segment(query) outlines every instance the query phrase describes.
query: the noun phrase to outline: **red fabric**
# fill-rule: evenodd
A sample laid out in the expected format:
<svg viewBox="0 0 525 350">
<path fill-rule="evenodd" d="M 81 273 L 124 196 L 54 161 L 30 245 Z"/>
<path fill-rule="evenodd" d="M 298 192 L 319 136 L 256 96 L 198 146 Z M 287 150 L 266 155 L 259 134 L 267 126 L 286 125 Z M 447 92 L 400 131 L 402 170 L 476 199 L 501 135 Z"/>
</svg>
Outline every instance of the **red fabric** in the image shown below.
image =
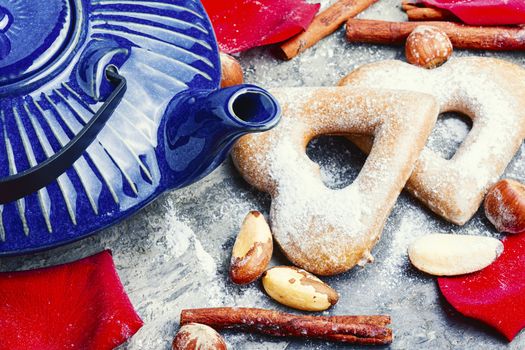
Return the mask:
<svg viewBox="0 0 525 350">
<path fill-rule="evenodd" d="M 525 327 L 525 234 L 520 234 L 507 237 L 504 241 L 504 251 L 497 261 L 481 271 L 467 275 L 448 278 L 439 278 L 438 281 L 441 291 L 450 304 L 462 314 L 482 321 L 498 330 L 510 341 L 516 336 L 519 331 Z"/>
<path fill-rule="evenodd" d="M 281 42 L 297 34 L 308 27 L 320 7 L 320 4 L 309 4 L 302 0 L 231 0 L 227 1 L 211 0 L 201 0 L 212 22 L 219 44 L 221 51 L 228 53 L 240 52 L 254 47 Z"/>
<path fill-rule="evenodd" d="M 71 349 L 95 349 L 99 350 L 112 349 L 123 343 L 139 330 L 143 323 L 134 310 L 125 292 L 117 274 L 110 252 L 105 251 L 96 255 L 68 264 L 35 270 L 0 274 L 0 350 L 44 349 L 48 350 Z"/>
<path fill-rule="evenodd" d="M 467 24 L 474 25 L 508 25 L 525 24 L 525 1 L 521 0 L 421 0 L 422 3 L 429 6 L 447 10 L 451 12 Z"/>
</svg>

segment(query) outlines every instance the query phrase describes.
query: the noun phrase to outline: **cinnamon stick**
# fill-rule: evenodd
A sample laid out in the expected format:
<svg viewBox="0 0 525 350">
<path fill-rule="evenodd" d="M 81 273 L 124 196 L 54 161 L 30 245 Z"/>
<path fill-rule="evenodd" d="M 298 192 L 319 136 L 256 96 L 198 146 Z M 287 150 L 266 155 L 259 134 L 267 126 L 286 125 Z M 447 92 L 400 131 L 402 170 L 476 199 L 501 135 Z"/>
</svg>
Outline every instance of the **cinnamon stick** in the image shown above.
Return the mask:
<svg viewBox="0 0 525 350">
<path fill-rule="evenodd" d="M 450 14 L 444 11 L 438 9 L 432 8 L 420 8 L 416 7 L 416 8 L 406 11 L 409 21 L 457 21 L 457 19 Z"/>
<path fill-rule="evenodd" d="M 392 333 L 391 329 L 384 327 L 391 322 L 389 316 L 312 316 L 296 315 L 270 310 L 251 308 L 216 308 L 183 310 L 181 314 L 181 325 L 193 322 L 207 325 L 218 330 L 225 329 L 233 329 L 243 331 L 260 333 L 275 336 L 303 337 L 340 342 L 360 344 L 388 344 L 392 342 Z"/>
<path fill-rule="evenodd" d="M 404 12 L 417 8 L 418 8 L 418 4 L 405 0 L 403 0 L 401 6 Z"/>
<path fill-rule="evenodd" d="M 306 31 L 303 32 L 290 39 L 279 46 L 278 53 L 283 59 L 289 60 L 311 47 L 321 40 L 335 31 L 349 19 L 355 16 L 366 9 L 378 0 L 339 0 L 316 16 Z"/>
<path fill-rule="evenodd" d="M 437 8 L 425 7 L 424 4 L 417 3 L 413 3 L 407 0 L 403 0 L 401 7 L 406 13 L 408 17 L 409 21 L 457 21 L 457 18 L 447 11 L 442 10 Z"/>
<path fill-rule="evenodd" d="M 519 27 L 507 27 L 501 26 L 483 27 L 471 26 L 449 22 L 392 22 L 377 20 L 372 20 L 350 19 L 347 23 L 346 33 L 347 39 L 351 42 L 382 44 L 404 44 L 407 37 L 418 25 L 426 25 L 436 27 L 442 30 L 447 34 L 455 48 L 464 49 L 480 50 L 503 51 L 519 51 L 525 49 L 525 28 Z"/>
</svg>

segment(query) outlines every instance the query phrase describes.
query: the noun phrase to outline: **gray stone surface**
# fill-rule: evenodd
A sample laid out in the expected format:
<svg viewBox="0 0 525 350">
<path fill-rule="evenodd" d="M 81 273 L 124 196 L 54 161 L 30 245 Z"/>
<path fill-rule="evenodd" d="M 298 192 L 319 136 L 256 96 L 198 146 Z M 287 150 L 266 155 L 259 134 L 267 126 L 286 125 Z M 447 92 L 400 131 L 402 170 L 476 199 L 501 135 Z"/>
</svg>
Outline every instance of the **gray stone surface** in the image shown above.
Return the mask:
<svg viewBox="0 0 525 350">
<path fill-rule="evenodd" d="M 201 182 L 183 190 L 165 195 L 137 215 L 95 236 L 68 246 L 35 255 L 0 259 L 0 271 L 34 268 L 74 260 L 107 248 L 112 249 L 118 270 L 130 298 L 145 322 L 145 326 L 123 349 L 167 349 L 177 328 L 179 312 L 182 308 L 233 305 L 284 309 L 267 298 L 257 283 L 247 287 L 237 287 L 228 282 L 227 273 L 230 252 L 235 235 L 244 216 L 251 209 L 258 209 L 267 214 L 270 203 L 269 197 L 253 189 L 243 181 L 228 160 L 222 167 Z M 375 263 L 325 280 L 341 293 L 341 300 L 329 313 L 334 314 L 369 314 L 384 313 L 392 315 L 395 340 L 390 349 L 525 349 L 525 335 L 518 336 L 510 345 L 493 331 L 458 314 L 440 296 L 435 279 L 418 273 L 409 265 L 405 249 L 414 238 L 435 231 L 498 236 L 481 212 L 463 228 L 451 225 L 431 213 L 407 194 L 403 192 L 389 219 L 383 237 L 374 250 Z M 242 55 L 240 59 L 247 74 L 247 80 L 268 87 L 333 85 L 350 70 L 364 63 L 393 58 L 403 59 L 403 49 L 369 45 L 350 45 L 341 30 L 291 62 L 282 62 L 273 58 L 268 49 L 256 49 Z M 342 138 L 324 137 L 312 142 L 308 151 L 310 157 L 321 165 L 325 181 L 330 187 L 341 188 L 353 181 L 365 157 Z M 276 339 L 254 335 L 226 333 L 227 340 L 233 349 L 335 349 L 344 348 L 323 342 L 310 342 Z M 468 126 L 455 117 L 441 118 L 428 144 L 441 152 L 449 157 L 468 131 Z M 398 0 L 382 0 L 362 16 L 369 18 L 403 19 Z M 525 146 L 521 150 L 505 174 L 525 181 Z M 481 55 L 501 57 L 525 65 L 525 57 L 511 54 L 480 53 Z M 287 264 L 286 259 L 277 253 L 271 264 Z M 458 56 L 474 54 L 469 52 L 456 52 Z"/>
</svg>

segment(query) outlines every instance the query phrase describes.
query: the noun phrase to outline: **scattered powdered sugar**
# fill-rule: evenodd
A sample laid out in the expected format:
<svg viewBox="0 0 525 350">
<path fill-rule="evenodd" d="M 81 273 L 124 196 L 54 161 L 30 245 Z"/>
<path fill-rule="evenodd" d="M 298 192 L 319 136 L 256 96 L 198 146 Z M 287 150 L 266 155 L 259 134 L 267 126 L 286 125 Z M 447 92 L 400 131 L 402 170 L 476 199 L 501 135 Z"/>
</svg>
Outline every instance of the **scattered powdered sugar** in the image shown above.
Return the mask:
<svg viewBox="0 0 525 350">
<path fill-rule="evenodd" d="M 200 265 L 204 272 L 211 276 L 215 274 L 217 269 L 216 264 L 213 258 L 204 250 L 200 241 L 196 240 L 195 243 L 195 252 Z"/>
<path fill-rule="evenodd" d="M 344 136 L 321 136 L 311 141 L 307 148 L 307 154 L 310 159 L 319 164 L 321 173 L 321 178 L 323 182 L 328 188 L 335 189 L 341 189 L 351 184 L 358 175 L 360 170 L 366 159 L 366 156 Z"/>
<path fill-rule="evenodd" d="M 457 150 L 471 130 L 471 123 L 470 119 L 466 120 L 468 118 L 456 113 L 444 113 L 439 118 L 427 143 L 427 147 L 433 151 L 438 155 L 445 159 L 451 159 L 455 154 Z"/>
<path fill-rule="evenodd" d="M 128 349 L 162 348 L 171 342 L 177 328 L 180 311 L 184 307 L 197 307 L 207 302 L 217 286 L 217 269 L 215 261 L 203 248 L 192 229 L 178 217 L 172 201 L 167 202 L 169 214 L 154 217 L 150 224 L 157 234 L 149 238 L 151 242 L 150 249 L 143 251 L 149 258 L 149 264 L 136 264 L 135 255 L 127 251 L 120 251 L 115 254 L 115 259 L 118 264 L 121 277 L 134 306 L 144 320 L 144 326 L 132 339 L 128 345 Z"/>
<path fill-rule="evenodd" d="M 400 220 L 397 226 L 389 236 L 390 240 L 387 244 L 388 248 L 385 259 L 381 262 L 382 268 L 380 274 L 379 284 L 385 286 L 397 286 L 401 281 L 400 275 L 403 275 L 403 267 L 408 264 L 408 260 L 407 251 L 410 244 L 416 239 L 427 234 L 432 233 L 433 229 L 425 216 L 421 213 L 419 208 L 407 205 L 403 207 L 403 212 L 399 214 Z"/>
</svg>

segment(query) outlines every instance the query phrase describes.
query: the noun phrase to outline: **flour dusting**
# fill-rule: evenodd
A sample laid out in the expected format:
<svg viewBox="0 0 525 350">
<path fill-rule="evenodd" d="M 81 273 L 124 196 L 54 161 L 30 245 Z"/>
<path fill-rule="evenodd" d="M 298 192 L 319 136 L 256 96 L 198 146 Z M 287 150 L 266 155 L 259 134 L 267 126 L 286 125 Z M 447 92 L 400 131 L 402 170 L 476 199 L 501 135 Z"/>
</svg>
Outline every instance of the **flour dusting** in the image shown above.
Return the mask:
<svg viewBox="0 0 525 350">
<path fill-rule="evenodd" d="M 154 234 L 148 238 L 150 243 L 148 249 L 141 252 L 141 264 L 137 264 L 137 256 L 130 250 L 117 252 L 115 258 L 119 266 L 119 272 L 132 302 L 144 322 L 143 328 L 135 335 L 127 346 L 128 349 L 144 349 L 163 348 L 171 342 L 177 329 L 180 312 L 183 308 L 199 307 L 208 304 L 209 300 L 217 290 L 217 269 L 215 261 L 203 248 L 192 229 L 179 217 L 172 201 L 167 201 L 168 210 L 164 215 L 153 217 L 149 223 Z"/>
</svg>

